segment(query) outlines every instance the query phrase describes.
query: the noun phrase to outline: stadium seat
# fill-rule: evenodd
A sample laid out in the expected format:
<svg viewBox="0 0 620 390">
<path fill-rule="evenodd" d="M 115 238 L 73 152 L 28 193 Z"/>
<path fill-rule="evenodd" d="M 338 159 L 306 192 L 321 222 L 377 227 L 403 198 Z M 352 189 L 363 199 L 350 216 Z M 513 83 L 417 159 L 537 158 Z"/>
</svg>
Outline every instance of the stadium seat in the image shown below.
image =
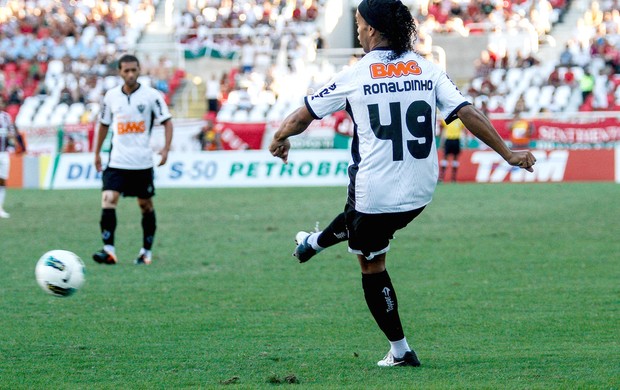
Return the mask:
<svg viewBox="0 0 620 390">
<path fill-rule="evenodd" d="M 139 76 L 137 81 L 142 85 L 148 86 L 151 87 L 152 85 L 152 80 L 150 76 L 146 75 Z"/>
<path fill-rule="evenodd" d="M 61 110 L 62 111 L 53 111 L 50 115 L 48 119 L 48 126 L 53 126 L 55 127 L 64 124 L 64 119 L 66 115 L 66 113 Z"/>
<path fill-rule="evenodd" d="M 573 66 L 575 67 L 571 67 L 571 69 L 575 77 L 576 82 L 577 81 L 580 81 L 584 74 L 584 70 L 582 67 L 578 66 Z"/>
<path fill-rule="evenodd" d="M 15 125 L 18 129 L 23 129 L 28 128 L 32 126 L 32 119 L 34 112 L 32 111 L 24 111 L 22 108 L 16 117 L 15 122 L 14 121 Z"/>
<path fill-rule="evenodd" d="M 75 102 L 69 107 L 69 111 L 68 113 L 81 115 L 84 112 L 85 108 L 85 104 L 80 102 Z"/>
<path fill-rule="evenodd" d="M 265 112 L 261 106 L 255 106 L 250 112 L 248 116 L 248 121 L 254 123 L 259 122 L 263 122 L 265 119 Z"/>
<path fill-rule="evenodd" d="M 39 110 L 35 115 L 32 120 L 32 124 L 30 124 L 34 127 L 47 127 L 50 125 L 49 120 L 50 113 Z"/>
<path fill-rule="evenodd" d="M 522 68 L 511 68 L 507 70 L 506 75 L 506 82 L 509 90 L 511 90 L 515 88 L 518 84 L 521 77 L 522 72 Z"/>
<path fill-rule="evenodd" d="M 100 110 L 100 104 L 95 102 L 91 102 L 93 103 L 89 103 L 86 105 L 86 109 L 96 116 L 97 115 L 99 114 Z"/>
<path fill-rule="evenodd" d="M 105 91 L 106 91 L 117 86 L 120 82 L 120 78 L 117 76 L 106 76 L 103 83 L 103 87 Z"/>
<path fill-rule="evenodd" d="M 267 121 L 278 121 L 282 119 L 283 119 L 281 112 L 274 106 L 273 107 L 272 106 L 268 112 L 267 112 L 265 117 Z"/>
<path fill-rule="evenodd" d="M 236 106 L 232 104 L 228 103 L 225 103 L 218 112 L 217 115 L 217 121 L 222 122 L 229 122 L 232 120 L 234 111 L 236 110 Z"/>
<path fill-rule="evenodd" d="M 487 105 L 487 107 L 490 112 L 503 112 L 505 111 L 504 102 L 505 101 L 504 96 L 498 95 L 494 95 L 489 98 Z"/>
<path fill-rule="evenodd" d="M 538 101 L 540 108 L 549 108 L 552 102 L 553 96 L 555 89 L 556 88 L 552 85 L 546 85 L 540 88 L 540 93 Z"/>
<path fill-rule="evenodd" d="M 506 70 L 499 68 L 501 69 L 493 69 L 490 73 L 489 77 L 492 84 L 497 87 L 498 86 L 503 82 L 503 78 L 504 78 L 506 74 Z"/>
<path fill-rule="evenodd" d="M 51 76 L 61 75 L 63 73 L 64 69 L 64 65 L 62 61 L 58 60 L 53 60 L 48 63 L 48 66 L 46 76 L 47 77 L 48 75 Z"/>
<path fill-rule="evenodd" d="M 248 111 L 244 109 L 238 109 L 233 115 L 232 121 L 237 123 L 241 123 L 249 121 L 248 120 L 249 114 L 248 116 Z"/>
<path fill-rule="evenodd" d="M 524 98 L 526 107 L 528 108 L 531 113 L 537 113 L 540 107 L 539 103 L 540 87 L 533 85 L 528 88 L 524 93 Z"/>
</svg>

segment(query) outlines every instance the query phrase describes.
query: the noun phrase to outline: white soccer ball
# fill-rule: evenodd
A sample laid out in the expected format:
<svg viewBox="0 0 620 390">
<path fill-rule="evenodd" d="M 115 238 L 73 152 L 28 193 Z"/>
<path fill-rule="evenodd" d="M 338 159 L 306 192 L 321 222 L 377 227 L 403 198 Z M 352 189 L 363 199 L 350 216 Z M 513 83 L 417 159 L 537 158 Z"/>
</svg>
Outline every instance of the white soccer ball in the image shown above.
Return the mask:
<svg viewBox="0 0 620 390">
<path fill-rule="evenodd" d="M 76 292 L 83 284 L 85 280 L 85 267 L 80 257 L 72 252 L 64 250 L 53 250 L 44 254 L 38 261 L 35 270 L 36 279 L 40 287 L 49 294 L 59 297 L 65 297 L 70 296 Z"/>
</svg>

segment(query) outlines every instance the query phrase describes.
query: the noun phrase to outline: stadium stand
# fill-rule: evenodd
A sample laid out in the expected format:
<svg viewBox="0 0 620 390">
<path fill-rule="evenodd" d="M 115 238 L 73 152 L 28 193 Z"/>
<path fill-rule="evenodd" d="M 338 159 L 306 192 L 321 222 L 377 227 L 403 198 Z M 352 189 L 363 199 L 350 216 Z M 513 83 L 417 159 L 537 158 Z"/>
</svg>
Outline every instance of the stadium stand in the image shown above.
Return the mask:
<svg viewBox="0 0 620 390">
<path fill-rule="evenodd" d="M 470 81 L 466 89 L 475 104 L 481 108 L 481 102 L 486 101 L 491 112 L 514 113 L 517 100 L 524 99 L 526 114 L 534 115 L 543 112 L 567 112 L 601 110 L 612 110 L 616 111 L 620 108 L 616 100 L 616 91 L 620 82 L 619 69 L 620 61 L 620 16 L 616 2 L 607 2 L 602 6 L 597 2 L 592 2 L 579 20 L 578 26 L 558 58 L 542 61 L 534 57 L 532 59 L 499 57 L 498 53 L 483 53 L 480 58 L 478 71 L 475 78 Z M 579 85 L 587 74 L 593 75 L 593 89 L 591 94 L 583 94 Z"/>
<path fill-rule="evenodd" d="M 572 1 L 521 0 L 510 2 L 495 0 L 411 1 L 411 9 L 419 24 L 418 51 L 438 61 L 445 61 L 435 49 L 432 38 L 440 35 L 489 36 L 488 46 L 480 54 L 474 68 L 475 75 L 462 88 L 476 105 L 494 113 L 510 113 L 523 110 L 532 115 L 543 112 L 563 112 L 619 109 L 620 101 L 618 1 L 579 1 L 587 8 L 576 10 Z M 159 0 L 75 2 L 59 8 L 54 1 L 37 0 L 28 2 L 9 1 L 0 18 L 0 83 L 7 108 L 19 127 L 46 126 L 94 121 L 102 94 L 120 81 L 113 66 L 119 53 L 135 50 L 161 5 Z M 361 50 L 337 50 L 340 59 L 335 61 L 334 51 L 330 51 L 317 23 L 325 13 L 326 2 L 313 0 L 283 2 L 267 0 L 259 3 L 248 1 L 217 2 L 209 1 L 174 1 L 185 6 L 173 18 L 176 42 L 184 47 L 188 63 L 205 56 L 227 60 L 231 65 L 221 75 L 221 108 L 217 114 L 218 121 L 243 122 L 261 122 L 281 119 L 309 93 L 319 87 L 347 61 L 355 61 Z M 146 51 L 143 56 L 143 82 L 160 89 L 169 103 L 186 82 L 186 67 L 176 68 L 164 54 L 152 59 Z M 542 58 L 538 45 L 549 47 L 554 44 L 553 29 L 562 23 L 569 11 L 583 11 L 562 51 L 552 58 Z M 509 44 L 516 31 L 534 32 L 534 41 L 520 47 Z M 583 93 L 580 86 L 592 74 L 592 93 Z M 201 75 L 204 80 L 217 70 L 207 69 Z"/>
<path fill-rule="evenodd" d="M 555 61 L 542 61 L 537 56 L 539 45 L 553 44 L 552 27 L 562 21 L 570 5 L 570 1 L 530 1 L 526 0 L 511 2 L 483 0 L 479 1 L 413 1 L 412 12 L 419 21 L 419 51 L 427 54 L 432 44 L 432 34 L 486 34 L 490 37 L 487 50 L 483 51 L 476 65 L 476 77 L 468 82 L 465 89 L 478 107 L 485 105 L 491 113 L 512 113 L 520 100 L 524 100 L 524 109 L 529 113 L 574 111 L 590 107 L 581 105 L 579 85 L 585 64 L 593 58 L 576 52 L 575 57 L 581 56 L 582 62 L 561 66 Z M 252 15 L 247 15 L 248 9 L 240 5 L 238 13 L 231 13 L 213 6 L 205 6 L 184 13 L 178 23 L 182 32 L 179 42 L 194 46 L 197 41 L 220 45 L 241 54 L 248 45 L 254 45 L 250 55 L 239 54 L 238 66 L 231 74 L 223 88 L 231 91 L 232 101 L 223 96 L 222 111 L 218 115 L 218 121 L 274 120 L 288 113 L 285 103 L 277 104 L 281 100 L 299 103 L 304 94 L 291 95 L 291 90 L 311 92 L 325 81 L 325 75 L 333 74 L 335 68 L 333 63 L 312 62 L 320 51 L 317 45 L 318 27 L 313 24 L 315 18 L 303 24 L 302 33 L 289 36 L 286 27 L 299 22 L 292 17 L 291 7 L 280 7 L 277 13 L 261 18 L 259 6 Z M 249 102 L 257 102 L 259 94 L 267 92 L 275 96 L 276 101 L 266 109 L 246 112 L 247 108 L 239 108 L 234 100 L 239 90 L 250 95 Z M 516 49 L 507 43 L 517 30 L 534 31 L 534 42 L 523 48 Z M 609 24 L 614 24 L 615 17 L 604 13 L 613 11 L 613 5 L 607 4 L 608 11 L 600 8 L 595 1 L 590 12 L 597 8 L 601 14 L 595 17 L 584 15 L 582 23 L 587 25 L 586 20 L 606 19 Z M 268 32 L 274 30 L 274 21 L 283 33 L 282 41 L 276 43 Z M 277 54 L 259 63 L 260 54 L 267 54 L 269 46 L 279 50 Z M 548 79 L 554 71 L 560 77 L 551 84 Z M 320 16 L 323 4 L 313 2 Z M 254 58 L 254 62 L 245 60 L 248 56 Z M 248 35 L 252 28 L 256 35 Z M 591 25 L 591 30 L 596 30 L 597 26 Z M 271 29 L 260 30 L 268 25 Z M 582 36 L 580 43 L 586 42 Z"/>
<path fill-rule="evenodd" d="M 27 2 L 9 1 L 0 16 L 0 67 L 2 71 L 3 97 L 9 104 L 7 110 L 13 117 L 18 128 L 53 126 L 92 121 L 97 113 L 99 102 L 106 90 L 120 82 L 115 75 L 115 62 L 119 54 L 133 49 L 138 42 L 145 28 L 152 20 L 158 1 L 108 1 L 59 3 L 41 0 Z M 169 102 L 180 86 L 185 75 L 183 70 L 171 69 L 169 65 L 162 63 L 146 70 L 143 81 L 152 84 L 163 92 Z M 165 80 L 160 77 L 161 71 L 167 72 Z"/>
</svg>

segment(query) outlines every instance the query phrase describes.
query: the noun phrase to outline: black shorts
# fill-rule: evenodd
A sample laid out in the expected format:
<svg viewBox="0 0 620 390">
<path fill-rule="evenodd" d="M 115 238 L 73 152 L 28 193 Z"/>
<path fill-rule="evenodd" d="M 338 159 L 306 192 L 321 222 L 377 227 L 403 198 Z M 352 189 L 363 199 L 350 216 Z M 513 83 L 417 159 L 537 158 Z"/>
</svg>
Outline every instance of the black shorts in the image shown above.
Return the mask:
<svg viewBox="0 0 620 390">
<path fill-rule="evenodd" d="M 109 190 L 118 192 L 127 197 L 137 197 L 141 199 L 149 199 L 155 195 L 154 184 L 154 173 L 153 168 L 138 170 L 131 170 L 107 167 L 104 171 L 102 176 L 103 184 L 102 191 Z"/>
<path fill-rule="evenodd" d="M 450 155 L 458 156 L 461 150 L 460 141 L 459 139 L 446 139 L 444 145 L 444 154 L 446 155 Z"/>
<path fill-rule="evenodd" d="M 403 212 L 375 214 L 369 214 L 358 212 L 351 206 L 347 204 L 344 213 L 349 236 L 348 241 L 349 251 L 356 254 L 361 254 L 370 260 L 375 256 L 389 251 L 389 243 L 396 231 L 405 227 L 422 212 L 425 206 L 411 211 Z"/>
</svg>

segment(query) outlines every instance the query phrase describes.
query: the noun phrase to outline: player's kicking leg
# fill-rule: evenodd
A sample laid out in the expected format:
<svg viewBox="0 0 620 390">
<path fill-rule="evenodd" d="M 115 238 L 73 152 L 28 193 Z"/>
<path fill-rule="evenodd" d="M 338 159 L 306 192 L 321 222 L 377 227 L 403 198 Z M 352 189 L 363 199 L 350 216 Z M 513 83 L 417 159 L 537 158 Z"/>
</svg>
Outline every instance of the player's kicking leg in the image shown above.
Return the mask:
<svg viewBox="0 0 620 390">
<path fill-rule="evenodd" d="M 324 249 L 341 242 L 346 241 L 348 236 L 345 222 L 344 213 L 340 213 L 327 227 L 325 230 L 311 233 L 303 231 L 298 232 L 295 237 L 296 247 L 293 256 L 297 258 L 301 264 L 309 260 Z"/>
</svg>

